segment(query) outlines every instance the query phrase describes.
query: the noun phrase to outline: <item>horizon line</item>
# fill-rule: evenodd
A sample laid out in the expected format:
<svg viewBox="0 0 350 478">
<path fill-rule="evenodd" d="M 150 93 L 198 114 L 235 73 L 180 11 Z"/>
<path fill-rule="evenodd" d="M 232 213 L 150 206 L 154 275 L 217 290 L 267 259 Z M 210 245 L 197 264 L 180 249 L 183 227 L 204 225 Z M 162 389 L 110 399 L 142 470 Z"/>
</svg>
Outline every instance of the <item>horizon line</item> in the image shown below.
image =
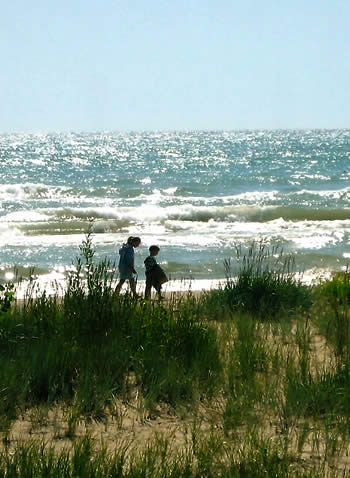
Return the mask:
<svg viewBox="0 0 350 478">
<path fill-rule="evenodd" d="M 255 132 L 275 132 L 279 131 L 283 132 L 294 131 L 339 131 L 343 132 L 350 131 L 350 127 L 336 127 L 332 128 L 308 127 L 298 127 L 296 128 L 239 128 L 235 129 L 215 128 L 209 128 L 199 129 L 195 128 L 173 129 L 127 129 L 123 130 L 115 129 L 86 130 L 82 129 L 70 130 L 72 129 L 62 130 L 42 130 L 44 129 L 29 130 L 0 131 L 0 136 L 11 135 L 44 135 L 67 134 L 142 134 L 161 133 L 165 134 L 184 133 L 232 133 Z"/>
</svg>

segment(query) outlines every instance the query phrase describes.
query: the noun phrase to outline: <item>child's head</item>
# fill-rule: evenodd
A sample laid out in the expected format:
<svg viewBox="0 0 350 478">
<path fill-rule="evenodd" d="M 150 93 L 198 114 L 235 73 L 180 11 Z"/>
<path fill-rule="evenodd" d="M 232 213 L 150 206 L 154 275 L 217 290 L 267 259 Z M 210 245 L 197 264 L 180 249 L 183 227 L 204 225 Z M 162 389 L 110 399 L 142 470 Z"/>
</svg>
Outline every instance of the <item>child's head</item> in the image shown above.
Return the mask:
<svg viewBox="0 0 350 478">
<path fill-rule="evenodd" d="M 156 256 L 159 252 L 160 248 L 156 245 L 151 245 L 149 248 L 150 255 L 152 256 Z"/>
</svg>

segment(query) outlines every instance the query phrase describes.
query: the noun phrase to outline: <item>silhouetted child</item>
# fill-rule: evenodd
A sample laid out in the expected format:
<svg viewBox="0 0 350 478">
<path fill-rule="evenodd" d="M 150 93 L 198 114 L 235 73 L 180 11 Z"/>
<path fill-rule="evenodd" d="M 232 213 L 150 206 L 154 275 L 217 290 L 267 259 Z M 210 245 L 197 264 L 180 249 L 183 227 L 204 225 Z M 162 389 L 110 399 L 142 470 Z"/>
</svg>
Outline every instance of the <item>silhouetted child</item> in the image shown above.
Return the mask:
<svg viewBox="0 0 350 478">
<path fill-rule="evenodd" d="M 144 262 L 146 271 L 146 278 L 145 299 L 151 299 L 151 290 L 153 286 L 157 292 L 159 300 L 164 299 L 161 295 L 161 290 L 162 284 L 168 281 L 168 279 L 162 268 L 158 264 L 155 258 L 158 254 L 160 249 L 157 245 L 153 245 L 149 247 L 150 255 L 146 258 Z"/>
</svg>

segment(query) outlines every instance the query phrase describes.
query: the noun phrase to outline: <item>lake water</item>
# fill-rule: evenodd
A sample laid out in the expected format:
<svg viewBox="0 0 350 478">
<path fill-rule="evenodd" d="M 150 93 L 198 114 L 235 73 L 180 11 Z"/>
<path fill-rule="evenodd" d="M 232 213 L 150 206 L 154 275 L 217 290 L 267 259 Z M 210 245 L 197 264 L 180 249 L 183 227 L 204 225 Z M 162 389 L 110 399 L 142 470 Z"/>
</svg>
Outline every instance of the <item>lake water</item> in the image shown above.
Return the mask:
<svg viewBox="0 0 350 478">
<path fill-rule="evenodd" d="M 350 261 L 350 130 L 320 130 L 282 131 L 197 132 L 17 134 L 0 135 L 0 278 L 10 277 L 15 264 L 21 274 L 35 266 L 38 276 L 62 278 L 79 251 L 79 247 L 91 218 L 94 225 L 94 241 L 97 258 L 117 259 L 119 246 L 130 235 L 140 235 L 142 243 L 136 254 L 136 265 L 140 278 L 144 278 L 143 261 L 151 244 L 160 245 L 159 261 L 171 277 L 210 280 L 223 278 L 225 274 L 223 260 L 234 256 L 236 246 L 246 247 L 254 240 L 263 240 L 270 245 L 279 245 L 295 255 L 297 267 L 311 274 L 344 268 Z"/>
</svg>

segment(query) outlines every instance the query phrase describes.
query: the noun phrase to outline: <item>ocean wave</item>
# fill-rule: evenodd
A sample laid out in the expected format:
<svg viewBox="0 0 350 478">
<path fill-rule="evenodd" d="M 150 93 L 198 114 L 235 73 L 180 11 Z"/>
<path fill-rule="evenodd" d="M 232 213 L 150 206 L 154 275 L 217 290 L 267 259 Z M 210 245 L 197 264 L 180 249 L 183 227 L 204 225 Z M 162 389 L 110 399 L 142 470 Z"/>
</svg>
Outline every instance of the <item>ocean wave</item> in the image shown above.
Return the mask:
<svg viewBox="0 0 350 478">
<path fill-rule="evenodd" d="M 76 208 L 72 207 L 54 208 L 47 208 L 40 211 L 10 213 L 2 218 L 4 222 L 8 219 L 12 222 L 17 219 L 20 221 L 24 221 L 41 222 L 49 220 L 61 220 L 61 222 L 80 219 L 84 221 L 95 220 L 107 220 L 119 222 L 122 225 L 148 223 L 162 223 L 169 220 L 175 220 L 195 222 L 207 222 L 212 220 L 220 222 L 249 221 L 265 222 L 282 216 L 277 212 L 278 208 L 268 207 L 263 208 L 248 206 L 196 206 L 189 204 L 174 206 L 160 207 L 154 204 L 145 204 L 141 207 L 96 207 Z"/>
<path fill-rule="evenodd" d="M 21 231 L 18 227 L 14 227 L 11 225 L 7 223 L 1 223 L 0 221 L 0 238 L 2 242 L 6 244 L 7 243 L 11 242 L 15 236 L 18 237 L 22 235 Z"/>
<path fill-rule="evenodd" d="M 240 206 L 244 205 L 261 207 L 278 205 L 282 207 L 288 204 L 297 204 L 301 207 L 311 200 L 315 207 L 324 207 L 328 205 L 331 200 L 338 208 L 338 202 L 342 201 L 342 206 L 350 206 L 350 188 L 345 188 L 337 190 L 311 190 L 303 189 L 299 191 L 285 191 L 281 190 L 263 191 L 248 191 L 235 194 L 225 195 L 200 196 L 188 194 L 184 195 L 177 190 L 173 192 L 174 187 L 166 189 L 154 189 L 148 192 L 143 191 L 139 194 L 127 198 L 130 203 L 139 202 L 143 204 L 157 204 L 161 205 L 172 204 L 186 205 L 185 204 L 213 206 L 216 205 L 223 205 Z"/>
<path fill-rule="evenodd" d="M 78 194 L 71 188 L 63 186 L 52 186 L 39 183 L 24 183 L 22 184 L 4 184 L 0 185 L 0 200 L 23 200 L 46 199 L 55 199 L 55 200 Z"/>
<path fill-rule="evenodd" d="M 37 223 L 46 222 L 50 220 L 50 216 L 41 212 L 37 211 L 30 211 L 23 210 L 11 212 L 4 216 L 0 217 L 0 223 L 7 223 L 11 224 L 16 223 Z"/>
<path fill-rule="evenodd" d="M 103 186 L 93 187 L 90 183 L 84 187 L 69 187 L 62 185 L 50 185 L 42 183 L 27 183 L 19 184 L 0 184 L 0 201 L 47 201 L 48 205 L 53 201 L 58 202 L 63 206 L 73 206 L 82 200 L 86 203 L 97 204 L 102 207 L 104 205 L 119 205 L 124 209 L 126 204 L 134 206 L 139 203 L 143 206 L 156 205 L 165 209 L 166 206 L 187 207 L 195 206 L 200 207 L 252 207 L 261 208 L 271 206 L 287 207 L 286 204 L 298 204 L 301 208 L 306 202 L 313 202 L 315 211 L 317 206 L 323 207 L 334 203 L 334 210 L 342 205 L 344 207 L 350 206 L 350 187 L 334 190 L 318 190 L 304 189 L 297 191 L 267 190 L 261 191 L 255 190 L 226 195 L 194 195 L 189 191 L 184 194 L 183 188 L 177 187 L 154 188 L 150 191 L 147 187 L 127 191 L 113 186 Z M 220 216 L 222 212 L 218 210 L 214 212 Z"/>
<path fill-rule="evenodd" d="M 317 209 L 297 207 L 277 206 L 268 206 L 262 207 L 242 208 L 238 215 L 244 220 L 258 222 L 265 222 L 274 221 L 280 219 L 287 221 L 344 221 L 350 219 L 350 208 L 346 209 Z"/>
<path fill-rule="evenodd" d="M 333 190 L 315 190 L 303 189 L 299 191 L 291 193 L 288 194 L 290 195 L 294 195 L 301 196 L 305 195 L 314 196 L 318 196 L 322 198 L 341 200 L 350 200 L 350 187 L 345 188 Z"/>
<path fill-rule="evenodd" d="M 1 217 L 1 223 L 42 223 L 53 222 L 62 224 L 83 221 L 105 221 L 114 222 L 114 227 L 120 228 L 135 224 L 164 224 L 169 221 L 207 222 L 211 221 L 228 223 L 241 222 L 252 222 L 261 223 L 279 220 L 290 221 L 345 221 L 350 220 L 350 209 L 316 209 L 280 206 L 238 206 L 234 205 L 214 206 L 197 206 L 190 204 L 162 207 L 152 204 L 145 204 L 141 207 L 98 207 L 76 208 L 72 207 L 54 208 L 49 208 L 33 211 L 21 211 L 13 212 Z"/>
<path fill-rule="evenodd" d="M 202 204 L 206 205 L 223 204 L 239 205 L 243 201 L 248 204 L 263 204 L 267 202 L 273 202 L 282 198 L 282 193 L 276 190 L 272 191 L 253 191 L 228 195 L 200 196 L 195 196 L 190 194 L 186 195 L 180 194 L 179 188 L 173 187 L 175 188 L 154 189 L 149 193 L 143 192 L 139 195 L 128 199 L 131 201 L 141 201 L 147 203 L 153 203 L 172 202 L 176 201 L 180 204 Z"/>
</svg>

